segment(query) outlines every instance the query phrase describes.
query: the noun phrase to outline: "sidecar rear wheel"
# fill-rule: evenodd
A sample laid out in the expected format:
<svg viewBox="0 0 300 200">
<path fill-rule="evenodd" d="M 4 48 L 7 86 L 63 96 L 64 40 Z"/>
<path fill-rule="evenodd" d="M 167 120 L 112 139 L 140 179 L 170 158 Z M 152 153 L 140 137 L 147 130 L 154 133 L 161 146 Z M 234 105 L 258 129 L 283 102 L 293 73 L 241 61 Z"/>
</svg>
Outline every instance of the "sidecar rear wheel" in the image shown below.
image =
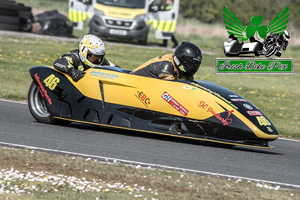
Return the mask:
<svg viewBox="0 0 300 200">
<path fill-rule="evenodd" d="M 29 89 L 28 94 L 28 105 L 30 112 L 35 119 L 39 122 L 51 124 L 58 124 L 65 125 L 70 123 L 69 121 L 61 120 L 56 119 L 52 117 L 50 113 L 49 113 L 43 98 L 42 97 L 37 86 L 35 82 L 32 82 Z"/>
</svg>

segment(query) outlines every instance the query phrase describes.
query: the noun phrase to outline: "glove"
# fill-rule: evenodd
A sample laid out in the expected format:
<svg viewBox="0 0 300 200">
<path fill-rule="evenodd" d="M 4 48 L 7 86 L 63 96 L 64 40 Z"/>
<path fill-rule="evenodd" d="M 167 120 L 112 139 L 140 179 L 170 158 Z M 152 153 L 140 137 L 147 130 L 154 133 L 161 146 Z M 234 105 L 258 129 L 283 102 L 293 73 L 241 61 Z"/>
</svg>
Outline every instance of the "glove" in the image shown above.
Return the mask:
<svg viewBox="0 0 300 200">
<path fill-rule="evenodd" d="M 71 78 L 72 76 L 73 81 L 77 82 L 78 81 L 82 78 L 84 77 L 84 75 L 86 72 L 78 70 L 77 70 L 74 68 L 72 68 L 70 72 Z"/>
</svg>

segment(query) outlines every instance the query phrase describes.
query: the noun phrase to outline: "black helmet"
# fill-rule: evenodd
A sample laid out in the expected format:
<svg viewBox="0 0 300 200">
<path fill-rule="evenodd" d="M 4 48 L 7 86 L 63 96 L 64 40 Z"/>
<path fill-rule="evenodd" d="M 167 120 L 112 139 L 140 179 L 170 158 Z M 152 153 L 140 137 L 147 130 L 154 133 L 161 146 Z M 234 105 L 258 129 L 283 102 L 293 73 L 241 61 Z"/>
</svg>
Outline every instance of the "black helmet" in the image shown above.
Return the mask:
<svg viewBox="0 0 300 200">
<path fill-rule="evenodd" d="M 202 53 L 199 47 L 196 45 L 190 42 L 183 42 L 175 49 L 174 56 L 174 61 L 178 70 L 186 76 L 193 76 L 198 70 L 200 66 L 202 58 Z"/>
</svg>

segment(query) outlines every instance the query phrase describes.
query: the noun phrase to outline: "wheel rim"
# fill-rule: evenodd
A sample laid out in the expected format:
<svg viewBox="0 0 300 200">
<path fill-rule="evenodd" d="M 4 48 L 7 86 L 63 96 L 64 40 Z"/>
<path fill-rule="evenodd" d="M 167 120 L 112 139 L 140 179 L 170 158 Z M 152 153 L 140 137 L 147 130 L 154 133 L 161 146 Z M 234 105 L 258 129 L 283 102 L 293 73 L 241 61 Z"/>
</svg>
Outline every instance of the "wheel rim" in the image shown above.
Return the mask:
<svg viewBox="0 0 300 200">
<path fill-rule="evenodd" d="M 49 117 L 50 115 L 45 104 L 43 99 L 41 95 L 37 86 L 35 85 L 34 85 L 31 91 L 30 100 L 31 106 L 34 113 L 40 117 Z"/>
</svg>

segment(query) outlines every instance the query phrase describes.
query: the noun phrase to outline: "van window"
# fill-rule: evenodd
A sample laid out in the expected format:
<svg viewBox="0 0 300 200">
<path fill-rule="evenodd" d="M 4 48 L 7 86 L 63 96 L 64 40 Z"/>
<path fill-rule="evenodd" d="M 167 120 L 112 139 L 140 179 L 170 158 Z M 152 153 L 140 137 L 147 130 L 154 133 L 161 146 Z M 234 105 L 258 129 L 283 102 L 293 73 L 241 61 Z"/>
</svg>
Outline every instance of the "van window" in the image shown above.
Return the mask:
<svg viewBox="0 0 300 200">
<path fill-rule="evenodd" d="M 97 0 L 97 3 L 110 6 L 113 6 L 127 8 L 144 8 L 145 6 L 145 1 L 139 0 Z"/>
<path fill-rule="evenodd" d="M 153 5 L 155 5 L 157 8 L 156 12 L 157 11 L 168 11 L 172 9 L 174 5 L 174 0 L 154 0 Z"/>
</svg>

